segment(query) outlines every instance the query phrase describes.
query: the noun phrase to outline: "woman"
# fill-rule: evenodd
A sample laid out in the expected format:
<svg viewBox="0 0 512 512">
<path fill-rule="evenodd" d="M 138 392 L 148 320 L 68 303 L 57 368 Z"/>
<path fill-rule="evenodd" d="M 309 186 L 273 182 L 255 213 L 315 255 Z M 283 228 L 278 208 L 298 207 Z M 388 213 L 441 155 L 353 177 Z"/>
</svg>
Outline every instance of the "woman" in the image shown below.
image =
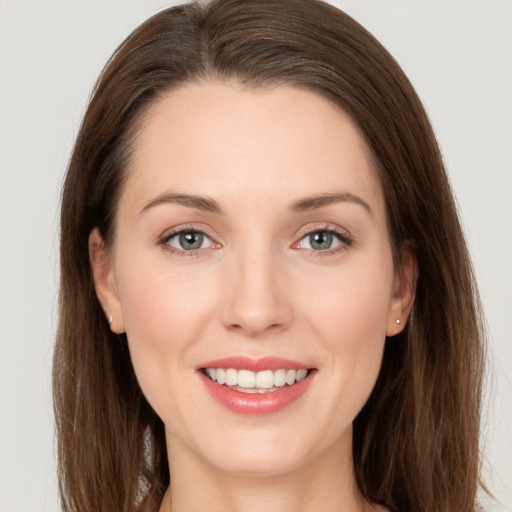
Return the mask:
<svg viewBox="0 0 512 512">
<path fill-rule="evenodd" d="M 478 443 L 482 353 L 478 300 L 466 247 L 436 141 L 419 99 L 393 59 L 369 33 L 336 8 L 312 0 L 254 1 L 229 0 L 167 9 L 147 21 L 122 44 L 102 73 L 81 127 L 66 178 L 62 203 L 60 323 L 54 363 L 54 379 L 62 497 L 65 510 L 290 510 L 474 510 L 479 466 Z"/>
</svg>

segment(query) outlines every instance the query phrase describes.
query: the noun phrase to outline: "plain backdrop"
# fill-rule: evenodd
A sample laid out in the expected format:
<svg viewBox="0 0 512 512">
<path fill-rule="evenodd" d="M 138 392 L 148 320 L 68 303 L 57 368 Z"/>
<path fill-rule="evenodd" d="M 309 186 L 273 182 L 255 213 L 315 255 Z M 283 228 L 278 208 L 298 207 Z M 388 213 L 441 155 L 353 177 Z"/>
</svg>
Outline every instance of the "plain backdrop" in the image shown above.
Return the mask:
<svg viewBox="0 0 512 512">
<path fill-rule="evenodd" d="M 117 45 L 145 18 L 171 3 L 157 0 L 0 0 L 0 291 L 0 393 L 0 512 L 55 511 L 59 510 L 55 470 L 51 394 L 51 359 L 56 320 L 56 301 L 58 286 L 58 206 L 61 182 L 91 88 L 102 67 Z M 487 385 L 487 402 L 483 423 L 484 477 L 499 503 L 486 502 L 486 510 L 512 510 L 512 269 L 512 1 L 506 0 L 348 0 L 335 2 L 374 33 L 402 65 L 426 105 L 446 160 L 472 253 L 489 324 L 493 370 Z"/>
</svg>

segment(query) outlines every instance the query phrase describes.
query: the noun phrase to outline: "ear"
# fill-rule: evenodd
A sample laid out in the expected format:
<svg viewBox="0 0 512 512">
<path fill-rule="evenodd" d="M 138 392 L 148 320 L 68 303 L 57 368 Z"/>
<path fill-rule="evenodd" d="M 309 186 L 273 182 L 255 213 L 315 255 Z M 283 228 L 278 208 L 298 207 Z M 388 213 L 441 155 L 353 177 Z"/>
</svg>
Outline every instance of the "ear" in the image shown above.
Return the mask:
<svg viewBox="0 0 512 512">
<path fill-rule="evenodd" d="M 417 262 L 413 243 L 407 241 L 402 248 L 400 267 L 395 269 L 392 292 L 389 305 L 387 318 L 386 331 L 386 336 L 393 336 L 399 333 L 404 329 L 415 299 L 416 285 L 418 274 Z"/>
<path fill-rule="evenodd" d="M 88 248 L 89 246 L 89 257 L 92 270 L 96 293 L 104 311 L 108 322 L 112 331 L 119 334 L 125 332 L 124 319 L 121 304 L 116 287 L 114 271 L 111 258 L 106 249 L 102 237 L 98 228 L 94 228 L 89 235 Z"/>
</svg>

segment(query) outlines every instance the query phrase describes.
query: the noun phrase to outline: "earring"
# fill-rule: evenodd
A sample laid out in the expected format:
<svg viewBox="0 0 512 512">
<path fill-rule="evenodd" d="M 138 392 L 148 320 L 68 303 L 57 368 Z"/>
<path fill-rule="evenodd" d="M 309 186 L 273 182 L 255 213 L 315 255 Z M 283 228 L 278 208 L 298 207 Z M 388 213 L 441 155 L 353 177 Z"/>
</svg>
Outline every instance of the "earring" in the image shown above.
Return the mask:
<svg viewBox="0 0 512 512">
<path fill-rule="evenodd" d="M 113 317 L 111 315 L 108 317 L 108 321 L 109 325 L 111 325 L 113 321 Z"/>
<path fill-rule="evenodd" d="M 401 323 L 400 319 L 396 319 L 396 324 L 400 324 Z"/>
</svg>

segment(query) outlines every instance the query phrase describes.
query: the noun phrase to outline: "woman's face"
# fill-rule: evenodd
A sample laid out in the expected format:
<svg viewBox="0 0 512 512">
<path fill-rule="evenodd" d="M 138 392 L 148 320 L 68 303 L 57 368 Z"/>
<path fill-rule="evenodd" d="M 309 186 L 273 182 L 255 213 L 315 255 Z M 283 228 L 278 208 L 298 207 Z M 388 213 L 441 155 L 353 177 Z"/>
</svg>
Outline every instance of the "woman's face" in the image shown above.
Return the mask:
<svg viewBox="0 0 512 512">
<path fill-rule="evenodd" d="M 98 294 L 116 332 L 126 331 L 133 364 L 143 393 L 165 424 L 171 459 L 246 474 L 275 475 L 342 454 L 350 456 L 351 424 L 369 396 L 379 372 L 386 335 L 396 335 L 404 322 L 409 299 L 407 287 L 394 271 L 383 194 L 359 132 L 347 116 L 318 95 L 287 86 L 256 90 L 220 83 L 185 85 L 156 102 L 144 121 L 118 207 L 116 239 L 110 256 L 103 256 L 97 231 L 91 235 L 91 251 Z"/>
</svg>

